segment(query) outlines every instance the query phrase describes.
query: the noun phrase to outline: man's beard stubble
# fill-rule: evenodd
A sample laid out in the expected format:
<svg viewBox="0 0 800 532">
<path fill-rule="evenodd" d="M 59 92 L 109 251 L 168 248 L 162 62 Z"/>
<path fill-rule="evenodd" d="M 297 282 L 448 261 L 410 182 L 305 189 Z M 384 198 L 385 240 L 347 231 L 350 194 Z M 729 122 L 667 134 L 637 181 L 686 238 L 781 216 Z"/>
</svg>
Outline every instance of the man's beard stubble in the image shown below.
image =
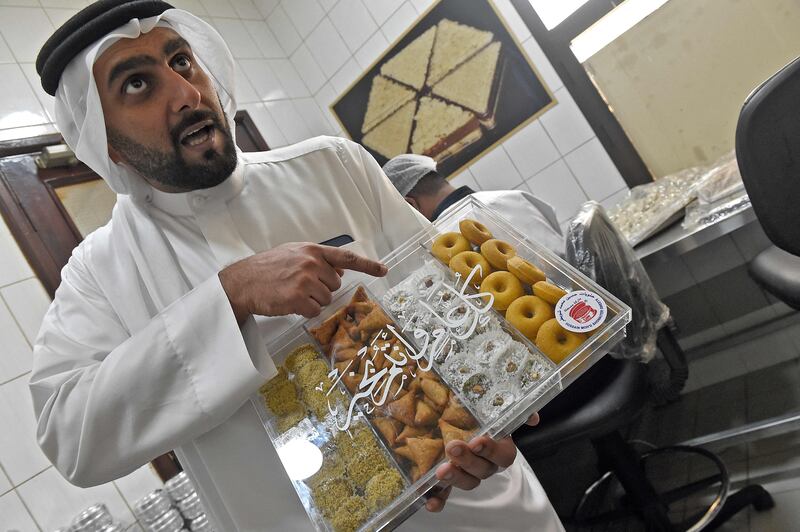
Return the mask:
<svg viewBox="0 0 800 532">
<path fill-rule="evenodd" d="M 237 157 L 235 146 L 226 121 L 222 124 L 214 112 L 197 110 L 186 116 L 169 132 L 173 147 L 172 152 L 164 152 L 146 146 L 112 128 L 107 127 L 107 136 L 110 144 L 136 172 L 148 179 L 167 186 L 187 191 L 209 188 L 218 185 L 227 179 L 236 167 Z M 204 163 L 189 164 L 182 155 L 179 134 L 188 126 L 207 119 L 214 120 L 214 135 L 222 135 L 223 143 L 223 153 L 217 153 L 213 148 L 203 153 Z"/>
</svg>

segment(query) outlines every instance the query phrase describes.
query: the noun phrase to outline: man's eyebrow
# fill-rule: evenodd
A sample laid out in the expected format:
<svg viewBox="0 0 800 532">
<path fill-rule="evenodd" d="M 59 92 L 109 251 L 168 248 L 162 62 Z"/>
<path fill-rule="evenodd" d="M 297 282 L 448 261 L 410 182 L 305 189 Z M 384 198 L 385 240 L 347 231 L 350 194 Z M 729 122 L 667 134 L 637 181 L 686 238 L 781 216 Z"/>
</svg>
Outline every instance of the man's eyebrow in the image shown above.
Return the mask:
<svg viewBox="0 0 800 532">
<path fill-rule="evenodd" d="M 144 66 L 152 65 L 157 63 L 156 59 L 150 56 L 142 55 L 132 57 L 121 62 L 113 67 L 109 75 L 108 84 L 110 88 L 115 79 L 125 72 L 131 70 Z M 164 56 L 168 56 L 180 49 L 185 47 L 190 48 L 189 43 L 183 38 L 179 36 L 171 39 L 165 43 L 162 51 Z"/>
<path fill-rule="evenodd" d="M 179 36 L 168 41 L 164 44 L 163 51 L 164 56 L 168 56 L 180 49 L 185 47 L 190 48 L 189 44 L 186 40 Z"/>
<path fill-rule="evenodd" d="M 113 67 L 109 75 L 108 84 L 109 88 L 110 88 L 115 79 L 127 71 L 135 69 L 143 66 L 147 66 L 157 64 L 157 60 L 151 56 L 143 55 L 135 56 L 122 61 Z"/>
</svg>

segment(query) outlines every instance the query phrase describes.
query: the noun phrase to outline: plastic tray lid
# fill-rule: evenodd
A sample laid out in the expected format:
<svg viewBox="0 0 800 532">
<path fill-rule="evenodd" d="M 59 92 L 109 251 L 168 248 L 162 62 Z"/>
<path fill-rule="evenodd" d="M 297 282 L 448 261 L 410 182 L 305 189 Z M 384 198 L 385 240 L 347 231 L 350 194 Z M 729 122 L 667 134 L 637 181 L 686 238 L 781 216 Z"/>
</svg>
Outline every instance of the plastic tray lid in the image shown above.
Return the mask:
<svg viewBox="0 0 800 532">
<path fill-rule="evenodd" d="M 390 270 L 386 278 L 374 280 L 369 286 L 374 292 L 394 283 L 398 278 L 410 274 L 419 262 L 413 257 L 418 256 L 420 249 L 430 250 L 435 239 L 444 232 L 459 232 L 459 222 L 465 219 L 477 220 L 487 226 L 496 238 L 506 241 L 515 247 L 518 255 L 534 264 L 544 272 L 549 282 L 557 285 L 568 292 L 584 290 L 600 296 L 605 304 L 607 312 L 605 320 L 578 349 L 560 363 L 548 386 L 549 391 L 536 397 L 534 402 L 522 401 L 515 405 L 514 412 L 507 413 L 490 428 L 489 433 L 497 437 L 508 434 L 524 422 L 526 410 L 540 409 L 562 389 L 571 383 L 625 337 L 625 327 L 631 320 L 631 309 L 612 294 L 565 261 L 551 250 L 529 238 L 514 227 L 512 223 L 495 210 L 470 195 L 451 206 L 447 215 L 439 219 L 432 225 L 422 230 L 382 260 Z M 554 381 L 559 386 L 552 386 Z"/>
<path fill-rule="evenodd" d="M 569 291 L 586 290 L 598 295 L 606 303 L 607 313 L 605 320 L 579 348 L 555 367 L 550 374 L 500 416 L 486 424 L 477 416 L 478 425 L 474 435 L 487 434 L 498 437 L 509 433 L 521 425 L 531 411 L 541 407 L 600 358 L 615 343 L 624 337 L 626 324 L 630 321 L 630 309 L 601 287 L 570 266 L 555 254 L 520 233 L 503 217 L 474 198 L 469 197 L 456 204 L 447 216 L 421 231 L 382 261 L 390 268 L 387 276 L 367 283 L 367 293 L 394 319 L 396 314 L 382 303 L 383 295 L 414 274 L 422 265 L 433 263 L 447 276 L 450 271 L 430 255 L 429 250 L 435 238 L 442 232 L 458 231 L 458 222 L 465 218 L 475 219 L 485 224 L 495 236 L 514 245 L 519 255 L 532 262 L 544 271 L 549 281 Z M 435 467 L 419 479 L 409 482 L 404 492 L 386 507 L 368 520 L 361 530 L 379 530 L 394 527 L 424 504 L 423 494 L 436 484 Z M 339 291 L 331 304 L 325 308 L 319 317 L 291 329 L 270 343 L 270 352 L 276 356 L 275 363 L 281 363 L 290 350 L 304 343 L 312 343 L 321 354 L 325 352 L 308 331 L 339 311 L 358 287 L 350 286 Z M 300 482 L 294 481 L 295 487 L 311 519 L 320 531 L 329 527 L 316 511 L 308 489 Z M 286 436 L 276 432 L 262 401 L 253 399 L 269 436 L 276 448 L 285 443 Z M 543 356 L 532 343 L 523 338 L 520 341 L 532 352 Z M 312 439 L 316 428 L 309 425 L 306 431 Z M 461 392 L 448 385 L 454 395 L 462 397 Z M 369 416 L 359 410 L 358 418 L 365 417 L 369 422 Z M 391 449 L 384 447 L 385 451 L 391 455 Z M 415 335 L 406 331 L 406 337 Z M 328 365 L 333 370 L 332 360 Z"/>
</svg>

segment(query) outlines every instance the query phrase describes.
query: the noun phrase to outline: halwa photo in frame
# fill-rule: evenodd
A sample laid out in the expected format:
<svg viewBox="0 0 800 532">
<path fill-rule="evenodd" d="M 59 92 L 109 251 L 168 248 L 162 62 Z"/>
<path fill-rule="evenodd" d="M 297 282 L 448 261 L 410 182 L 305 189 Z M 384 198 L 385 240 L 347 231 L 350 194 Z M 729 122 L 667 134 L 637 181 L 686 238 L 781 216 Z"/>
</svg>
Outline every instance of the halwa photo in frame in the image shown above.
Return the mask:
<svg viewBox="0 0 800 532">
<path fill-rule="evenodd" d="M 393 156 L 405 153 L 424 154 L 436 159 L 439 173 L 445 176 L 454 175 L 556 103 L 554 97 L 490 0 L 439 0 L 419 17 L 330 107 L 348 136 L 368 149 L 381 166 Z"/>
</svg>

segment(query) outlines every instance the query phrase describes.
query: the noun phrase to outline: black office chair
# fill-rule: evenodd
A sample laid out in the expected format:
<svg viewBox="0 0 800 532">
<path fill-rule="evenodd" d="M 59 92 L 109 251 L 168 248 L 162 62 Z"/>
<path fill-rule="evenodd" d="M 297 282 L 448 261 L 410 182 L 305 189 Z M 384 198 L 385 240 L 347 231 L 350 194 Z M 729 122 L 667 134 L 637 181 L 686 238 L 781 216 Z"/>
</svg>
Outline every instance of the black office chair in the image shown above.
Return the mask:
<svg viewBox="0 0 800 532">
<path fill-rule="evenodd" d="M 766 290 L 793 308 L 800 310 L 800 220 L 800 100 L 800 57 L 782 69 L 753 91 L 746 100 L 741 111 L 736 132 L 736 154 L 743 181 L 758 219 L 769 239 L 775 244 L 758 255 L 749 266 L 751 276 Z"/>
<path fill-rule="evenodd" d="M 648 531 L 665 531 L 715 529 L 749 504 L 758 510 L 770 509 L 774 504 L 769 494 L 760 486 L 749 486 L 728 497 L 729 482 L 724 464 L 712 453 L 704 449 L 676 446 L 651 450 L 640 455 L 620 434 L 643 410 L 652 394 L 648 383 L 646 366 L 633 358 L 637 349 L 652 349 L 651 343 L 655 338 L 659 349 L 672 368 L 680 387 L 685 382 L 686 362 L 684 355 L 661 314 L 665 308 L 658 300 L 650 281 L 631 249 L 598 205 L 586 205 L 569 230 L 567 259 L 633 308 L 633 318 L 621 347 L 615 350 L 623 359 L 606 356 L 540 411 L 542 422 L 536 428 L 524 427 L 513 433 L 514 440 L 528 461 L 550 455 L 571 442 L 589 440 L 597 455 L 601 477 L 589 487 L 572 515 L 561 516 L 567 526 L 588 527 L 636 517 Z M 701 479 L 658 492 L 646 473 L 649 461 L 662 458 L 668 454 L 676 454 L 672 459 L 681 460 L 699 456 L 708 461 L 715 471 Z M 716 491 L 708 505 L 677 523 L 670 522 L 669 507 L 715 487 Z M 612 504 L 596 505 L 597 500 L 608 499 L 603 491 L 611 493 Z M 615 478 L 621 490 L 612 490 L 609 486 Z"/>
</svg>

